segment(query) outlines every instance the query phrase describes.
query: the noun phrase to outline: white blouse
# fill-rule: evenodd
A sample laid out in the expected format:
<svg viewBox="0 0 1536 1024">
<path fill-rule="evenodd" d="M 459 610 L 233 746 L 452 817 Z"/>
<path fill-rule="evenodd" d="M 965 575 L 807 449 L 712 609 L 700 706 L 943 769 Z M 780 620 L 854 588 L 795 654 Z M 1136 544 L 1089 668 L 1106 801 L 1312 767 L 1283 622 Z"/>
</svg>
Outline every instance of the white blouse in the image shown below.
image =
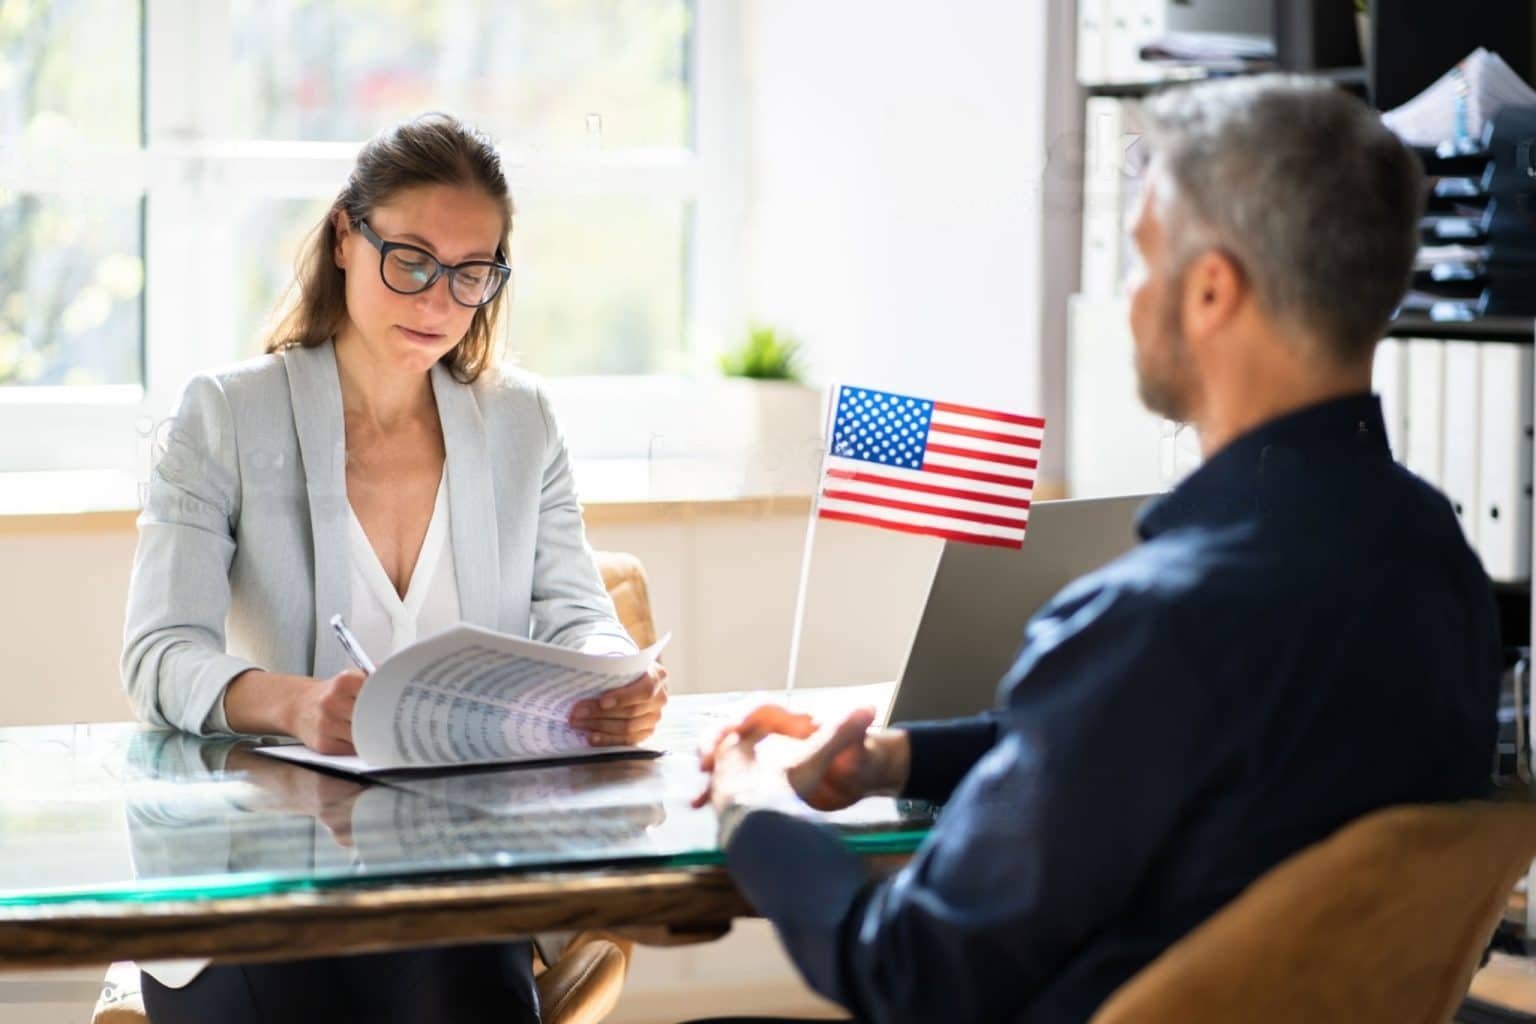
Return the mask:
<svg viewBox="0 0 1536 1024">
<path fill-rule="evenodd" d="M 376 665 L 407 645 L 457 625 L 461 618 L 456 572 L 453 564 L 446 466 L 437 491 L 430 522 L 404 597 L 400 596 L 385 570 L 354 511 L 347 506 L 351 603 L 348 626 Z"/>
</svg>

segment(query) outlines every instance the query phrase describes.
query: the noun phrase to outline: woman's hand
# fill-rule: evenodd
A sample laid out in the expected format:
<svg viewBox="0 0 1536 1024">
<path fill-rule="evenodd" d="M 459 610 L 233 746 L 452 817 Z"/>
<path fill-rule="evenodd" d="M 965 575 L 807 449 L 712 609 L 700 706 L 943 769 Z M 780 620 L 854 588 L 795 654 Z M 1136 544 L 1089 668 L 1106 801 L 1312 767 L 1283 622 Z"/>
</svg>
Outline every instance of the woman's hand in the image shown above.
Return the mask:
<svg viewBox="0 0 1536 1024">
<path fill-rule="evenodd" d="M 246 671 L 233 679 L 223 697 L 225 716 L 232 732 L 250 735 L 281 734 L 299 739 L 308 747 L 322 754 L 354 754 L 351 723 L 356 701 L 367 675 L 358 669 L 348 669 L 326 679 L 267 672 L 259 669 Z"/>
<path fill-rule="evenodd" d="M 573 707 L 569 720 L 572 727 L 586 733 L 589 743 L 594 746 L 612 746 L 631 745 L 642 741 L 653 734 L 668 696 L 665 681 L 668 674 L 665 667 L 656 662 L 646 673 L 630 683 L 604 692 L 598 697 L 577 702 Z"/>
<path fill-rule="evenodd" d="M 351 755 L 356 753 L 353 743 L 352 718 L 359 693 L 367 677 L 362 670 L 351 667 L 327 679 L 315 679 L 308 685 L 297 689 L 288 713 L 288 733 L 316 752 L 331 755 Z"/>
</svg>

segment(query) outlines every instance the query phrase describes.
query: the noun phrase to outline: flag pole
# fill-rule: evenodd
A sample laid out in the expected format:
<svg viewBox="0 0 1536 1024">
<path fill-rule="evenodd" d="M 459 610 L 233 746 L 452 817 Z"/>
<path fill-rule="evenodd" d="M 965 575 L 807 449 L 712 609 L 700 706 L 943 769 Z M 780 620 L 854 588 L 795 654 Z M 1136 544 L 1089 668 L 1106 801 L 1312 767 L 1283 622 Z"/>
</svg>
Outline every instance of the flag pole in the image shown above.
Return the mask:
<svg viewBox="0 0 1536 1024">
<path fill-rule="evenodd" d="M 816 481 L 803 549 L 802 561 L 793 616 L 786 684 L 784 693 L 786 706 L 791 701 L 796 679 L 815 534 L 827 457 L 833 438 L 833 422 L 841 389 L 834 383 L 829 386 L 828 406 L 824 416 L 823 440 Z"/>
<path fill-rule="evenodd" d="M 785 691 L 785 704 L 791 701 L 796 679 L 800 646 L 814 540 L 820 489 L 818 472 L 818 494 L 813 496 L 811 512 L 807 527 L 798 589 L 793 616 L 790 644 L 788 670 Z"/>
</svg>

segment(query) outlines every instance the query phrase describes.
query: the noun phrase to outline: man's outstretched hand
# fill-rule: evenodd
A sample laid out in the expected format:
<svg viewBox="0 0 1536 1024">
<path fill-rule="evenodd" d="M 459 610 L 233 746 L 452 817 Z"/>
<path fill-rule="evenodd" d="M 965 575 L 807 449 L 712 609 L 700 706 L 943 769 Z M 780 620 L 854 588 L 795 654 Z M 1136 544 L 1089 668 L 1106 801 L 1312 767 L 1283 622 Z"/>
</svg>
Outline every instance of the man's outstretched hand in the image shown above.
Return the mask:
<svg viewBox="0 0 1536 1024">
<path fill-rule="evenodd" d="M 696 808 L 710 802 L 719 810 L 765 785 L 764 773 L 781 773 L 791 789 L 810 806 L 825 811 L 843 809 L 868 795 L 899 793 L 909 773 L 910 749 L 906 733 L 900 730 L 870 731 L 876 714 L 872 708 L 857 709 L 832 728 L 821 727 L 808 715 L 792 712 L 778 705 L 762 705 L 737 724 L 722 731 L 701 754 L 700 769 L 711 774 L 708 786 L 694 801 Z M 767 737 L 777 735 L 804 741 L 803 747 L 785 769 L 772 769 L 758 760 L 757 745 Z"/>
</svg>

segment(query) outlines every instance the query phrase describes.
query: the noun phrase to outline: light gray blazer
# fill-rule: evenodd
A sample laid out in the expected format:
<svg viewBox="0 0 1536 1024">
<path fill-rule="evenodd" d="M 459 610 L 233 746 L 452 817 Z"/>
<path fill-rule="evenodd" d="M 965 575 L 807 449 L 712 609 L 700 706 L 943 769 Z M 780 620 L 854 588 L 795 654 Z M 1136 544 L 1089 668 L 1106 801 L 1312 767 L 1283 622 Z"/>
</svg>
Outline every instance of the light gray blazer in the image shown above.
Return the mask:
<svg viewBox="0 0 1536 1024">
<path fill-rule="evenodd" d="M 130 584 L 121 667 L 124 686 L 141 720 L 204 735 L 214 730 L 210 718 L 231 679 L 250 668 L 325 678 L 351 665 L 327 624 L 331 615 L 351 609 L 343 410 L 333 344 L 294 348 L 190 380 L 149 481 Z M 464 622 L 562 645 L 634 649 L 614 612 L 588 549 L 564 443 L 537 382 L 520 372 L 490 371 L 472 385 L 459 384 L 442 365 L 429 371 L 445 442 L 452 553 Z"/>
</svg>

